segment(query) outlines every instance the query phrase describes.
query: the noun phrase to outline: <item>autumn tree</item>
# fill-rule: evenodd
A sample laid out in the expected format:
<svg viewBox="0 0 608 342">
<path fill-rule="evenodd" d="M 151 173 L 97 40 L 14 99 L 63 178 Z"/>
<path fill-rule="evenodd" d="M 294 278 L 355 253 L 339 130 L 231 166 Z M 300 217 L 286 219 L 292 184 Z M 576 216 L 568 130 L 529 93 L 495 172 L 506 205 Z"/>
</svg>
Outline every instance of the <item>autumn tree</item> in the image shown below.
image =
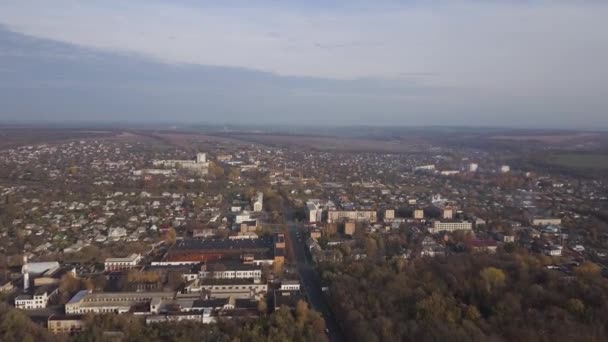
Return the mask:
<svg viewBox="0 0 608 342">
<path fill-rule="evenodd" d="M 504 285 L 506 277 L 505 273 L 501 270 L 497 268 L 493 267 L 486 267 L 480 271 L 480 275 L 485 285 L 485 287 L 488 292 L 492 292 L 493 290 L 498 288 Z"/>
</svg>

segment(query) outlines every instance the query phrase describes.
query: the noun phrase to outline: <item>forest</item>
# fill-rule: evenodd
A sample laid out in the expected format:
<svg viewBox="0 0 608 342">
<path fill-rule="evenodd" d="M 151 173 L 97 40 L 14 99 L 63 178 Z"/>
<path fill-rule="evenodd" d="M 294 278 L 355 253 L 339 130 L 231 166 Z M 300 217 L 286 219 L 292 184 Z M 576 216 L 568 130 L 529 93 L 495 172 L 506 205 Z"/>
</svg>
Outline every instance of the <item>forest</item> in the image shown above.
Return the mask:
<svg viewBox="0 0 608 342">
<path fill-rule="evenodd" d="M 357 261 L 322 266 L 322 278 L 330 285 L 329 296 L 333 310 L 349 341 L 608 341 L 608 282 L 603 276 L 599 266 L 590 262 L 581 263 L 571 275 L 547 268 L 551 258 L 529 254 L 525 251 L 515 251 L 511 253 L 453 255 L 448 258 L 380 261 Z"/>
</svg>

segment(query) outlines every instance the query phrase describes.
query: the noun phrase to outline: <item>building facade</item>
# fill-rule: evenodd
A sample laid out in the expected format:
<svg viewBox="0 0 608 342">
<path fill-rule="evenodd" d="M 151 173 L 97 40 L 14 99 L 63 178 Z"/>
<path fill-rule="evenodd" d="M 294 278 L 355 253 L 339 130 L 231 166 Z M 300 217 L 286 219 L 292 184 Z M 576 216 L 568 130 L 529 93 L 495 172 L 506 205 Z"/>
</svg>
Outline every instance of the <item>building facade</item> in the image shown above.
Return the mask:
<svg viewBox="0 0 608 342">
<path fill-rule="evenodd" d="M 328 211 L 328 223 L 332 223 L 337 222 L 341 220 L 364 221 L 375 222 L 377 221 L 377 215 L 376 211 Z"/>
<path fill-rule="evenodd" d="M 136 267 L 141 262 L 142 256 L 134 253 L 127 257 L 121 258 L 107 258 L 104 263 L 104 271 L 114 271 L 127 270 Z"/>
<path fill-rule="evenodd" d="M 467 221 L 459 222 L 449 222 L 433 221 L 433 227 L 428 229 L 430 233 L 437 233 L 443 231 L 451 232 L 459 230 L 472 230 L 472 223 Z"/>
</svg>

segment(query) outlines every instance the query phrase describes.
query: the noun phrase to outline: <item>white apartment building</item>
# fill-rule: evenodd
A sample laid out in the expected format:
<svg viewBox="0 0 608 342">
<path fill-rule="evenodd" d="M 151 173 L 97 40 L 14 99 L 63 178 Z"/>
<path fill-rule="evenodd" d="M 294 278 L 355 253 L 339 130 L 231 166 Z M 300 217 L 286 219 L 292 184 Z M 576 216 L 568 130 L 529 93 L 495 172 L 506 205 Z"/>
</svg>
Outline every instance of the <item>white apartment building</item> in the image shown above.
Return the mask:
<svg viewBox="0 0 608 342">
<path fill-rule="evenodd" d="M 451 232 L 459 230 L 472 230 L 472 223 L 467 221 L 459 222 L 449 222 L 433 221 L 433 227 L 428 229 L 430 233 L 437 233 L 443 231 Z"/>
<path fill-rule="evenodd" d="M 196 160 L 153 160 L 153 166 L 159 166 L 172 167 L 174 168 L 178 166 L 184 168 L 192 170 L 197 171 L 202 174 L 207 174 L 210 165 L 206 158 L 206 153 L 197 153 Z"/>
<path fill-rule="evenodd" d="M 322 221 L 323 211 L 326 210 L 334 210 L 336 206 L 332 201 L 324 201 L 317 199 L 312 199 L 306 202 L 306 209 L 309 223 L 313 223 Z"/>
<path fill-rule="evenodd" d="M 534 218 L 532 221 L 532 225 L 537 226 L 560 225 L 561 225 L 562 222 L 560 218 Z"/>
<path fill-rule="evenodd" d="M 358 221 L 362 221 L 377 222 L 377 215 L 376 211 L 328 211 L 328 223 L 333 223 L 342 220 Z"/>
</svg>

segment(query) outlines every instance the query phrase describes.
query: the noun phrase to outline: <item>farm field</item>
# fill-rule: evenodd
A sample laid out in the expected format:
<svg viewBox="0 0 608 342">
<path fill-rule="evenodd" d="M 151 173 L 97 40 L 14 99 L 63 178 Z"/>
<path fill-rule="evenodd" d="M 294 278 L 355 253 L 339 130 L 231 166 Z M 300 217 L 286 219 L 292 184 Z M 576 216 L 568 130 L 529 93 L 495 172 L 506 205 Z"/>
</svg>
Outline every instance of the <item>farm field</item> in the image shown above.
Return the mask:
<svg viewBox="0 0 608 342">
<path fill-rule="evenodd" d="M 548 162 L 553 165 L 575 169 L 604 170 L 608 170 L 608 154 L 585 154 L 566 153 L 562 154 L 556 154 L 549 158 Z"/>
<path fill-rule="evenodd" d="M 362 152 L 404 153 L 413 153 L 422 151 L 429 146 L 427 143 L 416 140 L 412 141 L 385 141 L 369 139 L 322 136 L 317 136 L 266 134 L 236 134 L 232 135 L 228 135 L 230 138 L 242 141 L 273 146 L 293 146 L 311 148 L 316 150 L 327 151 Z"/>
</svg>

